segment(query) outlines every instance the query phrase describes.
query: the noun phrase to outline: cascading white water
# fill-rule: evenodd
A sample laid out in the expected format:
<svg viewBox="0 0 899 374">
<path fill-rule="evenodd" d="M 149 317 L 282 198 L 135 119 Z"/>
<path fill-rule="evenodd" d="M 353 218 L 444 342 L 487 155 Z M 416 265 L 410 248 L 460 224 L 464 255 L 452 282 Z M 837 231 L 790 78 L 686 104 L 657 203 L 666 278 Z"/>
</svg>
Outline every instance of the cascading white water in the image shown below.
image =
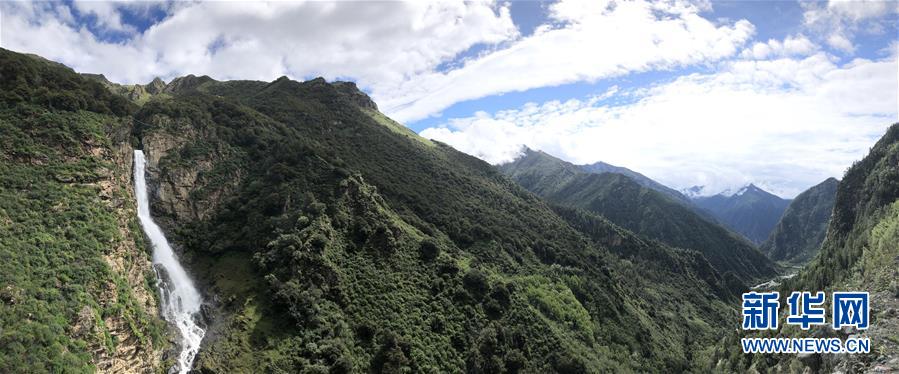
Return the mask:
<svg viewBox="0 0 899 374">
<path fill-rule="evenodd" d="M 153 264 L 157 271 L 159 288 L 161 295 L 161 307 L 164 319 L 176 326 L 181 336 L 181 350 L 176 364 L 172 371 L 183 374 L 190 370 L 205 333 L 204 329 L 197 324 L 196 317 L 200 311 L 202 300 L 201 296 L 183 267 L 181 265 L 159 226 L 153 220 L 150 214 L 148 195 L 146 186 L 145 171 L 146 160 L 144 153 L 140 150 L 134 150 L 134 170 L 135 194 L 137 199 L 138 217 L 143 228 L 153 247 Z"/>
</svg>

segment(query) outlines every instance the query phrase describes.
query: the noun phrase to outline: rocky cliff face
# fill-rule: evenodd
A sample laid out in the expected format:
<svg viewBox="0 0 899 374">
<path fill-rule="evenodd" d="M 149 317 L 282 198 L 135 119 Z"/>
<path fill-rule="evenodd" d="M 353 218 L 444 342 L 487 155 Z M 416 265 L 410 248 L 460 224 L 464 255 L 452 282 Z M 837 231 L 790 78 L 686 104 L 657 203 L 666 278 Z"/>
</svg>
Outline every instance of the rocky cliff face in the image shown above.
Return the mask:
<svg viewBox="0 0 899 374">
<path fill-rule="evenodd" d="M 115 143 L 112 147 L 91 146 L 88 152 L 108 162 L 110 166 L 99 181 L 95 182 L 99 188 L 101 200 L 115 211 L 120 240 L 115 241 L 102 259 L 113 272 L 113 280 L 105 284 L 98 298 L 100 304 L 98 310 L 86 305 L 82 308 L 73 327 L 73 333 L 88 342 L 93 362 L 99 373 L 156 373 L 163 362 L 163 344 L 154 341 L 142 331 L 142 326 L 134 326 L 135 322 L 161 323 L 155 291 L 148 281 L 154 275 L 149 255 L 149 248 L 145 248 L 142 231 L 136 220 L 136 210 L 132 179 L 133 151 L 125 135 L 131 132 L 126 128 L 112 129 Z M 125 306 L 120 313 L 101 313 L 102 310 L 119 305 Z"/>
<path fill-rule="evenodd" d="M 152 82 L 145 86 L 145 90 L 149 93 L 154 95 L 157 94 L 162 93 L 166 86 L 165 82 L 158 77 L 156 77 Z"/>
<path fill-rule="evenodd" d="M 332 83 L 337 90 L 346 95 L 357 105 L 363 108 L 372 109 L 376 111 L 378 110 L 376 103 L 366 94 L 359 90 L 354 82 L 347 82 L 340 81 Z"/>
<path fill-rule="evenodd" d="M 161 175 L 160 170 L 160 159 L 172 151 L 177 151 L 184 144 L 195 136 L 193 129 L 160 116 L 153 121 L 163 127 L 174 127 L 183 131 L 180 135 L 176 135 L 168 131 L 151 132 L 145 135 L 142 140 L 142 146 L 147 156 L 148 183 L 150 186 L 152 211 L 155 215 L 186 222 L 197 216 L 195 206 L 188 198 L 191 188 L 195 182 L 199 170 L 195 169 L 191 172 L 178 170 L 178 172 Z"/>
<path fill-rule="evenodd" d="M 173 230 L 175 222 L 183 224 L 207 218 L 228 192 L 240 179 L 239 174 L 230 175 L 224 182 L 204 191 L 197 191 L 208 185 L 210 174 L 214 172 L 218 156 L 215 151 L 200 157 L 191 158 L 189 162 L 182 160 L 182 154 L 191 152 L 193 148 L 207 136 L 196 125 L 186 121 L 175 121 L 166 116 L 157 115 L 151 120 L 153 128 L 143 132 L 142 146 L 147 156 L 148 183 L 151 190 L 151 202 L 153 214 L 161 219 L 161 225 Z"/>
</svg>

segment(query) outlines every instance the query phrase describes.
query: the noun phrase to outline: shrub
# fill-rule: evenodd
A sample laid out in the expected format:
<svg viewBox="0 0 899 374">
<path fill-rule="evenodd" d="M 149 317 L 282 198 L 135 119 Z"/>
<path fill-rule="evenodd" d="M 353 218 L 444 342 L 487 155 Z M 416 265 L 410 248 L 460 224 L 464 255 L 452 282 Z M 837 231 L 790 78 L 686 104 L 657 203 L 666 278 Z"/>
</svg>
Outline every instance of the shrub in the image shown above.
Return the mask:
<svg viewBox="0 0 899 374">
<path fill-rule="evenodd" d="M 429 238 L 422 241 L 419 246 L 421 257 L 423 259 L 426 261 L 431 261 L 438 257 L 441 251 L 438 243 L 434 240 Z"/>
</svg>

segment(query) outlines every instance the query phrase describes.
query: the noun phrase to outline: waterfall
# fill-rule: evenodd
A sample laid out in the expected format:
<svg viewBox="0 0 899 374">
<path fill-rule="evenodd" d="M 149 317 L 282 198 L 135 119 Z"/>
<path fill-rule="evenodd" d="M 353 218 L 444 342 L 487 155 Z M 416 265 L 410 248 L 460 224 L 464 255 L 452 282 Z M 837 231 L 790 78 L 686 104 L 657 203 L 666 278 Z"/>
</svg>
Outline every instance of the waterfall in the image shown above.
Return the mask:
<svg viewBox="0 0 899 374">
<path fill-rule="evenodd" d="M 150 241 L 153 248 L 152 260 L 157 273 L 158 285 L 161 296 L 161 309 L 164 319 L 176 326 L 181 336 L 180 351 L 176 365 L 169 372 L 186 373 L 190 370 L 206 331 L 199 326 L 195 318 L 200 311 L 202 301 L 201 296 L 183 267 L 180 263 L 160 228 L 151 217 L 146 183 L 145 172 L 146 161 L 144 153 L 140 150 L 134 150 L 134 173 L 135 193 L 137 200 L 138 216 L 143 229 Z"/>
</svg>

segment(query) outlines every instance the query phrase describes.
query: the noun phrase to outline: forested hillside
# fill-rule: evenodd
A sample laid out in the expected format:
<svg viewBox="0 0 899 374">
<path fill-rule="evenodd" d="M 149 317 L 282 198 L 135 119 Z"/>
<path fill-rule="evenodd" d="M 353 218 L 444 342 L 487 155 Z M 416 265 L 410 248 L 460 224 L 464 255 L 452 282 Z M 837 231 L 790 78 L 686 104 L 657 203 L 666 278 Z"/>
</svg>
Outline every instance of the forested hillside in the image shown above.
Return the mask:
<svg viewBox="0 0 899 374">
<path fill-rule="evenodd" d="M 350 83 L 328 83 L 321 79 L 300 83 L 283 78 L 272 82 L 217 82 L 201 77 L 183 81 L 167 95 L 152 98 L 136 113 L 137 133 L 149 158 L 151 175 L 159 186 L 154 207 L 182 247 L 198 278 L 221 303 L 197 365 L 211 372 L 253 371 L 498 372 L 680 371 L 696 361 L 688 347 L 702 347 L 720 333 L 733 302 L 734 288 L 697 253 L 670 249 L 657 242 L 644 240 L 602 219 L 568 216 L 563 218 L 535 196 L 511 183 L 486 163 L 437 142 L 424 139 L 379 113 L 374 103 Z M 646 266 L 660 270 L 655 274 L 644 274 Z"/>
<path fill-rule="evenodd" d="M 165 326 L 157 314 L 153 273 L 136 218 L 130 182 L 131 156 L 129 116 L 137 107 L 56 63 L 0 49 L 0 348 L 0 373 L 90 372 L 96 370 L 112 372 L 151 372 L 162 366 Z"/>
<path fill-rule="evenodd" d="M 872 290 L 885 290 L 890 286 L 899 292 L 899 284 L 895 281 L 899 275 L 895 256 L 899 250 L 896 239 L 897 203 L 899 196 L 899 124 L 894 124 L 870 151 L 869 155 L 851 167 L 840 182 L 837 190 L 832 218 L 820 254 L 798 278 L 797 285 L 812 288 L 836 286 L 852 280 L 859 281 L 868 280 L 866 287 Z"/>
<path fill-rule="evenodd" d="M 673 189 L 663 185 L 642 174 L 626 168 L 612 165 L 602 162 L 596 162 L 591 164 L 579 165 L 581 169 L 587 172 L 596 174 L 611 173 L 625 175 L 642 186 L 658 191 L 679 202 L 687 206 L 692 206 L 691 200 L 681 193 Z"/>
<path fill-rule="evenodd" d="M 204 293 L 203 320 L 209 324 L 195 367 L 205 373 L 274 372 L 563 372 L 567 373 L 708 371 L 714 368 L 742 371 L 759 364 L 751 358 L 735 359 L 719 344 L 735 324 L 734 308 L 748 281 L 773 275 L 775 267 L 748 243 L 664 195 L 617 173 L 590 174 L 572 165 L 541 158 L 532 171 L 520 170 L 510 175 L 546 200 L 526 190 L 486 163 L 439 142 L 425 139 L 380 113 L 375 103 L 352 83 L 292 80 L 219 82 L 202 75 L 121 87 L 100 76 L 80 76 L 62 65 L 0 49 L 0 268 L 0 372 L 159 372 L 172 365 L 164 359 L 173 332 L 158 316 L 154 275 L 135 215 L 131 176 L 132 149 L 145 150 L 153 213 Z M 879 303 L 898 289 L 890 259 L 896 258 L 899 131 L 895 125 L 867 158 L 851 168 L 837 191 L 834 215 L 821 254 L 797 280 L 799 287 L 873 285 Z M 892 329 L 872 331 L 888 337 Z"/>
<path fill-rule="evenodd" d="M 819 372 L 894 372 L 899 370 L 899 317 L 895 312 L 899 306 L 899 210 L 899 124 L 893 124 L 866 157 L 849 168 L 837 188 L 833 212 L 820 253 L 798 275 L 779 287 L 781 296 L 795 290 L 836 291 L 866 291 L 870 293 L 870 327 L 864 331 L 846 329 L 834 331 L 828 325 L 804 331 L 795 326 L 781 328 L 770 335 L 792 337 L 837 337 L 844 339 L 853 334 L 869 337 L 871 341 L 871 354 L 837 355 L 743 355 L 739 349 L 738 335 L 722 341 L 721 348 L 717 349 L 710 364 L 725 372 L 756 370 L 760 372 L 781 372 L 789 370 L 801 370 L 806 367 Z"/>
<path fill-rule="evenodd" d="M 579 208 L 601 215 L 614 223 L 644 236 L 658 240 L 672 246 L 696 250 L 702 253 L 714 267 L 723 274 L 730 273 L 747 283 L 772 276 L 775 272 L 775 266 L 761 253 L 745 240 L 703 217 L 681 203 L 657 191 L 640 185 L 625 175 L 614 173 L 593 174 L 581 171 L 578 167 L 538 151 L 529 151 L 511 163 L 500 165 L 499 169 L 525 188 L 552 202 L 565 206 Z"/>
<path fill-rule="evenodd" d="M 824 240 L 827 228 L 830 220 L 837 188 L 839 181 L 834 178 L 829 178 L 823 182 L 805 191 L 792 200 L 780 221 L 768 239 L 760 248 L 765 253 L 773 260 L 782 261 L 799 265 L 805 264 L 815 256 Z"/>
</svg>

